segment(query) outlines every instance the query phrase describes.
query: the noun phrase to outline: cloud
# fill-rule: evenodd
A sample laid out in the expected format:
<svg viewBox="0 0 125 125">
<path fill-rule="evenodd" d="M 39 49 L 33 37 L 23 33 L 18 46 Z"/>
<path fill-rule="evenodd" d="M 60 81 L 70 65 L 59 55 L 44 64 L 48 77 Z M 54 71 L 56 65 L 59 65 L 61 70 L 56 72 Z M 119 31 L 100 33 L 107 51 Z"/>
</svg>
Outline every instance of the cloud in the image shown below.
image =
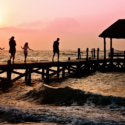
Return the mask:
<svg viewBox="0 0 125 125">
<path fill-rule="evenodd" d="M 80 23 L 76 20 L 73 18 L 68 17 L 66 18 L 57 18 L 50 22 L 48 24 L 46 28 L 46 30 L 53 31 L 65 31 L 70 30 L 74 28 L 76 28 L 80 26 Z"/>
<path fill-rule="evenodd" d="M 44 24 L 40 21 L 35 21 L 33 22 L 25 22 L 21 24 L 17 25 L 19 26 L 24 27 L 34 27 L 39 26 Z"/>
<path fill-rule="evenodd" d="M 26 28 L 12 27 L 1 27 L 0 30 L 6 31 L 9 32 L 19 32 L 17 33 L 22 32 L 35 32 L 39 30 L 35 29 L 31 29 L 27 28 L 26 30 Z"/>
<path fill-rule="evenodd" d="M 42 21 L 36 21 L 27 23 L 23 23 L 17 26 L 5 27 L 1 27 L 0 30 L 6 31 L 9 32 L 26 33 L 34 32 L 35 33 L 48 33 L 46 34 L 51 33 L 63 33 L 72 32 L 76 31 L 77 33 L 76 29 L 79 29 L 80 24 L 76 19 L 68 17 L 64 18 L 57 18 L 51 21 L 47 24 L 43 24 Z"/>
</svg>

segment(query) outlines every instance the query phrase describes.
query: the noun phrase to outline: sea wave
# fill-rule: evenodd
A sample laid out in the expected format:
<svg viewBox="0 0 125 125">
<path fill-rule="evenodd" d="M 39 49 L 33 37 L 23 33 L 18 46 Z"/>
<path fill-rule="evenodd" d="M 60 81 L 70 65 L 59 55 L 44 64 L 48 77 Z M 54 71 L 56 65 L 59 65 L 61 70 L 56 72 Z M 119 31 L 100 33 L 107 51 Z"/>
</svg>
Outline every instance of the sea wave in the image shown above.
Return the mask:
<svg viewBox="0 0 125 125">
<path fill-rule="evenodd" d="M 87 103 L 88 104 L 92 104 L 104 106 L 125 106 L 125 97 L 106 96 L 92 93 L 90 92 L 86 92 L 78 89 L 74 89 L 69 87 L 60 88 L 54 87 L 49 86 L 45 84 L 40 84 L 42 85 L 38 87 L 32 90 L 31 90 L 27 93 L 26 93 L 25 97 L 31 98 L 37 102 L 37 103 L 42 104 L 49 104 L 62 105 L 66 106 L 75 105 L 79 105 L 77 106 L 83 105 Z"/>
</svg>

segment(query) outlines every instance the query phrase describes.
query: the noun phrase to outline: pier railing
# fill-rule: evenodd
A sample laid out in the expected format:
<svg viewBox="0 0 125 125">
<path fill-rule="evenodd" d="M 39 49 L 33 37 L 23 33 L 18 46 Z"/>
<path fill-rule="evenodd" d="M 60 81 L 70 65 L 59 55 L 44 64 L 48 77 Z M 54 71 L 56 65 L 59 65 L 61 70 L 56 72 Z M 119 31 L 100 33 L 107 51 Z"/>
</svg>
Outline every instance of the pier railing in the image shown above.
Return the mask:
<svg viewBox="0 0 125 125">
<path fill-rule="evenodd" d="M 87 50 L 83 52 L 79 50 L 81 49 L 79 47 L 78 49 L 78 55 L 76 59 L 84 59 L 88 60 L 93 59 L 98 59 L 96 60 L 100 59 L 104 59 L 104 50 L 100 50 L 98 47 L 97 49 L 93 48 L 90 50 L 88 49 L 90 48 L 85 49 Z M 113 47 L 111 50 L 106 50 L 106 59 L 113 58 L 124 58 L 125 56 L 125 51 L 116 50 L 115 51 Z"/>
</svg>

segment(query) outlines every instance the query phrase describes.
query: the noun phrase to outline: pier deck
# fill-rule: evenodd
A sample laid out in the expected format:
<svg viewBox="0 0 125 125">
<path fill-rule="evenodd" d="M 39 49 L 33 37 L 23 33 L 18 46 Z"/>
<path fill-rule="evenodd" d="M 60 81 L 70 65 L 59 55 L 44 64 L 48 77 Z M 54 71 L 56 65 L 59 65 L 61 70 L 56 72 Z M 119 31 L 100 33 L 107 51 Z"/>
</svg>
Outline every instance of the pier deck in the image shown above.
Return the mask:
<svg viewBox="0 0 125 125">
<path fill-rule="evenodd" d="M 125 68 L 125 59 L 104 59 L 106 60 L 99 58 L 101 59 L 81 59 L 73 60 L 57 61 L 53 61 L 55 62 L 50 61 L 27 63 L 20 63 L 10 64 L 9 60 L 8 63 L 4 64 L 0 64 L 0 75 L 6 72 L 6 78 L 13 81 L 14 82 L 19 79 L 23 77 L 25 77 L 25 80 L 27 84 L 30 84 L 31 82 L 31 74 L 34 73 L 40 74 L 42 78 L 43 79 L 47 81 L 53 76 L 59 77 L 60 73 L 61 74 L 63 79 L 65 77 L 65 73 L 71 74 L 72 73 L 86 73 L 93 70 L 107 69 L 116 68 L 124 70 Z M 18 76 L 12 79 L 11 76 L 12 73 L 17 74 Z M 16 69 L 20 69 L 25 70 L 25 73 L 20 72 Z M 4 78 L 0 76 L 0 79 L 2 79 Z"/>
</svg>

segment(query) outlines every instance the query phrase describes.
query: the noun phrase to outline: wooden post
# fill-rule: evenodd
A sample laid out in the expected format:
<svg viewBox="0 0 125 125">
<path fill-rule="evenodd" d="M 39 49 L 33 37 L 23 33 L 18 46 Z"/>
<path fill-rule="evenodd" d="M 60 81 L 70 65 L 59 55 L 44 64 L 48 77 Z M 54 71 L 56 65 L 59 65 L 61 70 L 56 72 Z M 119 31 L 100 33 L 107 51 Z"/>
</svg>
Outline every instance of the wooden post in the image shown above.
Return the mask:
<svg viewBox="0 0 125 125">
<path fill-rule="evenodd" d="M 89 49 L 87 47 L 86 52 L 86 62 L 88 59 L 88 53 Z"/>
<path fill-rule="evenodd" d="M 78 48 L 78 59 L 81 59 L 80 50 L 80 48 Z"/>
<path fill-rule="evenodd" d="M 11 80 L 11 70 L 10 67 L 7 71 L 7 79 Z M 8 60 L 8 65 L 11 65 L 11 60 Z"/>
<path fill-rule="evenodd" d="M 45 69 L 43 67 L 42 69 L 42 79 L 44 79 L 44 73 Z"/>
<path fill-rule="evenodd" d="M 97 48 L 97 60 L 99 60 L 99 48 Z"/>
<path fill-rule="evenodd" d="M 93 60 L 93 49 L 91 49 L 92 58 Z"/>
<path fill-rule="evenodd" d="M 31 74 L 32 68 L 29 68 L 28 79 L 28 85 L 31 85 Z"/>
<path fill-rule="evenodd" d="M 76 73 L 78 74 L 80 70 L 81 66 L 81 64 L 77 64 Z"/>
<path fill-rule="evenodd" d="M 124 52 L 124 69 L 125 67 L 125 50 Z"/>
<path fill-rule="evenodd" d="M 59 66 L 57 66 L 57 76 L 59 79 Z"/>
<path fill-rule="evenodd" d="M 70 65 L 68 65 L 68 72 L 70 75 Z"/>
<path fill-rule="evenodd" d="M 65 76 L 65 66 L 63 66 L 62 74 L 62 78 L 66 77 Z"/>
<path fill-rule="evenodd" d="M 11 65 L 11 60 L 8 60 L 8 65 Z"/>
<path fill-rule="evenodd" d="M 28 69 L 26 69 L 25 74 L 26 72 L 25 79 L 26 84 L 27 83 L 27 79 L 28 73 L 27 75 Z"/>
<path fill-rule="evenodd" d="M 94 57 L 95 59 L 95 47 L 93 50 Z"/>
<path fill-rule="evenodd" d="M 46 80 L 49 81 L 49 67 L 47 67 L 46 72 Z"/>
</svg>

